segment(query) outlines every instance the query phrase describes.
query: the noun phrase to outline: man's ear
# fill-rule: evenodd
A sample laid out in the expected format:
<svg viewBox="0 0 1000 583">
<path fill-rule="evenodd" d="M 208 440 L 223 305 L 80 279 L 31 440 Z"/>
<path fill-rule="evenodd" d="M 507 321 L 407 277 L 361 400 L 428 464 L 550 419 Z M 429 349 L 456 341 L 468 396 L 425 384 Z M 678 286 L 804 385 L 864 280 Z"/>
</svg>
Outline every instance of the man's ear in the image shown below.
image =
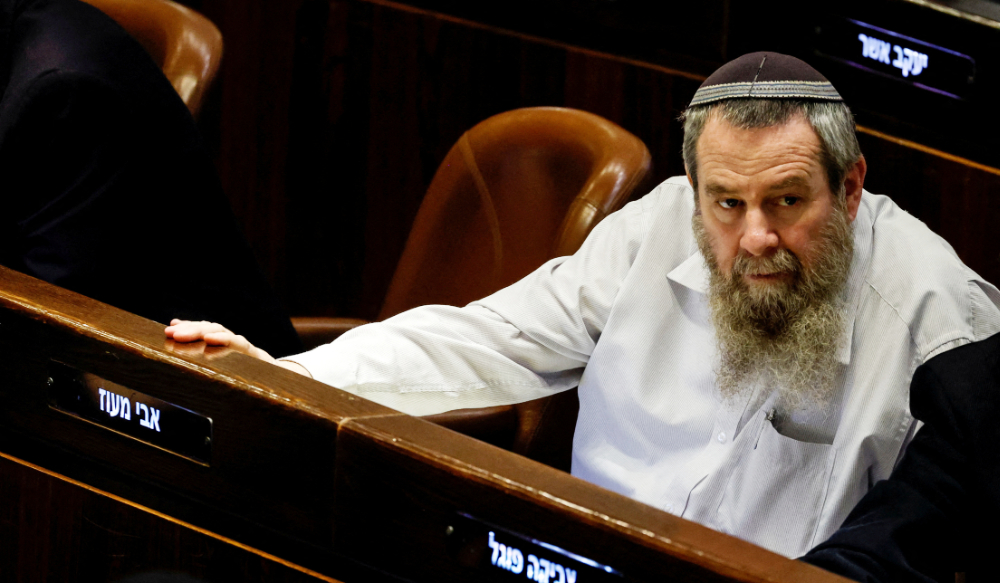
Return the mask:
<svg viewBox="0 0 1000 583">
<path fill-rule="evenodd" d="M 866 160 L 862 155 L 855 164 L 849 169 L 844 181 L 846 204 L 846 209 L 848 214 L 849 220 L 853 222 L 856 217 L 861 200 L 863 187 L 867 169 Z"/>
</svg>

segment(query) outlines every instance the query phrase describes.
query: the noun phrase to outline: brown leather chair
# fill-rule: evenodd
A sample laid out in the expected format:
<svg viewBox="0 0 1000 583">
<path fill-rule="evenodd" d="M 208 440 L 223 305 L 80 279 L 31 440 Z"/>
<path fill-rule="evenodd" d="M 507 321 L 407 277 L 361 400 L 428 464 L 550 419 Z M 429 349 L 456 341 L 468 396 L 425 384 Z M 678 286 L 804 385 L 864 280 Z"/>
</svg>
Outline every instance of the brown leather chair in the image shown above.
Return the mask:
<svg viewBox="0 0 1000 583">
<path fill-rule="evenodd" d="M 642 141 L 618 126 L 594 114 L 566 108 L 540 107 L 508 111 L 483 121 L 461 136 L 439 167 L 422 202 L 379 315 L 380 320 L 417 306 L 428 304 L 464 305 L 517 281 L 551 258 L 574 253 L 597 223 L 624 204 L 650 172 L 650 154 Z M 434 421 L 567 470 L 577 404 L 575 392 L 513 406 L 454 411 L 428 417 Z M 292 318 L 306 346 L 315 346 L 327 342 L 362 321 L 331 318 Z"/>
<path fill-rule="evenodd" d="M 205 95 L 217 72 L 222 57 L 223 45 L 222 35 L 212 22 L 199 13 L 169 0 L 83 0 L 104 12 L 130 33 L 150 54 L 186 104 L 193 115 L 197 115 Z"/>
</svg>

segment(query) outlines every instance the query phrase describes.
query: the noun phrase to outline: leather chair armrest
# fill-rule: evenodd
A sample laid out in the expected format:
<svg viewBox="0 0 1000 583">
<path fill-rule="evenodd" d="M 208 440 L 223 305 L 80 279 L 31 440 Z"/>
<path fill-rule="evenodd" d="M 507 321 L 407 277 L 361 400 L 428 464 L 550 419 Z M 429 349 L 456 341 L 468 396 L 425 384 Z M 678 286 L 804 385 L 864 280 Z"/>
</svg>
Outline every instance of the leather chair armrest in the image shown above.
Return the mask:
<svg viewBox="0 0 1000 583">
<path fill-rule="evenodd" d="M 424 417 L 427 420 L 458 432 L 507 449 L 511 449 L 517 430 L 518 414 L 513 406 L 500 406 L 475 409 L 462 409 Z M 353 318 L 321 317 L 292 317 L 292 323 L 306 350 L 331 342 L 346 332 L 370 321 Z"/>
<path fill-rule="evenodd" d="M 464 434 L 498 446 L 563 471 L 570 472 L 573 440 L 579 409 L 578 392 L 575 388 L 558 394 L 514 405 L 458 410 L 422 417 L 425 419 Z"/>
<path fill-rule="evenodd" d="M 517 430 L 518 415 L 514 405 L 500 406 L 457 410 L 421 417 L 426 420 L 505 449 L 511 449 Z"/>
<path fill-rule="evenodd" d="M 329 343 L 355 327 L 369 323 L 367 320 L 352 318 L 330 317 L 292 317 L 291 321 L 302 342 L 305 350 L 310 350 L 321 345 Z"/>
<path fill-rule="evenodd" d="M 575 389 L 564 393 L 515 405 L 456 410 L 423 417 L 429 421 L 565 471 L 570 469 L 572 442 L 579 405 Z M 331 342 L 349 330 L 369 322 L 363 319 L 327 317 L 295 317 L 292 322 L 306 350 Z"/>
<path fill-rule="evenodd" d="M 517 413 L 517 433 L 514 438 L 511 451 L 569 473 L 571 465 L 573 440 L 579 411 L 578 389 L 574 388 L 551 396 L 514 405 Z"/>
</svg>

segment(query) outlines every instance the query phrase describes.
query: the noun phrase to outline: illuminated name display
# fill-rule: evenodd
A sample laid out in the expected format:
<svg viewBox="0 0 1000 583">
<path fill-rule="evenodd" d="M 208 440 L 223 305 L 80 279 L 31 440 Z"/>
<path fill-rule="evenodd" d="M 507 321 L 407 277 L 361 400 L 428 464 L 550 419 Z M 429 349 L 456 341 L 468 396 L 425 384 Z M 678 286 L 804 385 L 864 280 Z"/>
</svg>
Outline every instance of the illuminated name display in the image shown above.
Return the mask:
<svg viewBox="0 0 1000 583">
<path fill-rule="evenodd" d="M 464 513 L 458 513 L 453 527 L 449 527 L 449 547 L 454 557 L 461 557 L 463 563 L 479 570 L 473 579 L 479 581 L 517 581 L 541 583 L 621 583 L 626 580 L 622 573 L 613 568 L 549 543 L 490 524 Z"/>
<path fill-rule="evenodd" d="M 878 38 L 861 33 L 858 37 L 862 44 L 862 52 L 863 56 L 886 64 L 890 64 L 901 71 L 903 78 L 912 75 L 917 76 L 927 68 L 929 59 L 927 54 L 921 53 L 909 48 L 903 48 L 899 45 L 894 45 Z M 890 61 L 890 49 L 895 53 L 895 58 Z"/>
<path fill-rule="evenodd" d="M 49 367 L 48 400 L 50 407 L 118 433 L 204 464 L 209 464 L 212 444 L 212 419 L 205 416 L 61 363 L 51 362 Z"/>
<path fill-rule="evenodd" d="M 489 547 L 493 549 L 491 560 L 493 565 L 516 574 L 524 572 L 527 579 L 540 583 L 576 583 L 577 577 L 577 571 L 550 560 L 539 558 L 533 554 L 528 554 L 526 562 L 524 556 L 520 549 L 500 543 L 495 540 L 495 532 L 489 531 Z"/>
<path fill-rule="evenodd" d="M 119 417 L 126 420 L 131 420 L 131 403 L 130 399 L 99 387 L 100 409 L 112 417 Z M 144 427 L 160 432 L 159 422 L 160 412 L 157 408 L 148 406 L 140 402 L 136 402 L 135 409 L 139 424 Z"/>
<path fill-rule="evenodd" d="M 968 55 L 890 30 L 852 19 L 829 17 L 817 27 L 814 48 L 818 55 L 849 65 L 856 69 L 911 85 L 916 88 L 956 99 L 967 99 L 971 94 L 975 83 L 976 73 L 975 60 Z"/>
</svg>

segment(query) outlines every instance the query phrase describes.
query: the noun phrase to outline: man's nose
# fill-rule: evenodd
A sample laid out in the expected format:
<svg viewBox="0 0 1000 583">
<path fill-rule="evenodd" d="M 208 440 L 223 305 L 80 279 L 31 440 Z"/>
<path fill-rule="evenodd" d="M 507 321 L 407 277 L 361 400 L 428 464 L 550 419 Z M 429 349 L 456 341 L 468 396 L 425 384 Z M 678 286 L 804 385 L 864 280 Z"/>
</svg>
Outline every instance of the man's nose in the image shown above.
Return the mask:
<svg viewBox="0 0 1000 583">
<path fill-rule="evenodd" d="M 779 237 L 765 213 L 758 209 L 752 209 L 745 214 L 745 228 L 740 243 L 741 248 L 753 256 L 760 256 L 767 255 L 779 245 Z"/>
</svg>

